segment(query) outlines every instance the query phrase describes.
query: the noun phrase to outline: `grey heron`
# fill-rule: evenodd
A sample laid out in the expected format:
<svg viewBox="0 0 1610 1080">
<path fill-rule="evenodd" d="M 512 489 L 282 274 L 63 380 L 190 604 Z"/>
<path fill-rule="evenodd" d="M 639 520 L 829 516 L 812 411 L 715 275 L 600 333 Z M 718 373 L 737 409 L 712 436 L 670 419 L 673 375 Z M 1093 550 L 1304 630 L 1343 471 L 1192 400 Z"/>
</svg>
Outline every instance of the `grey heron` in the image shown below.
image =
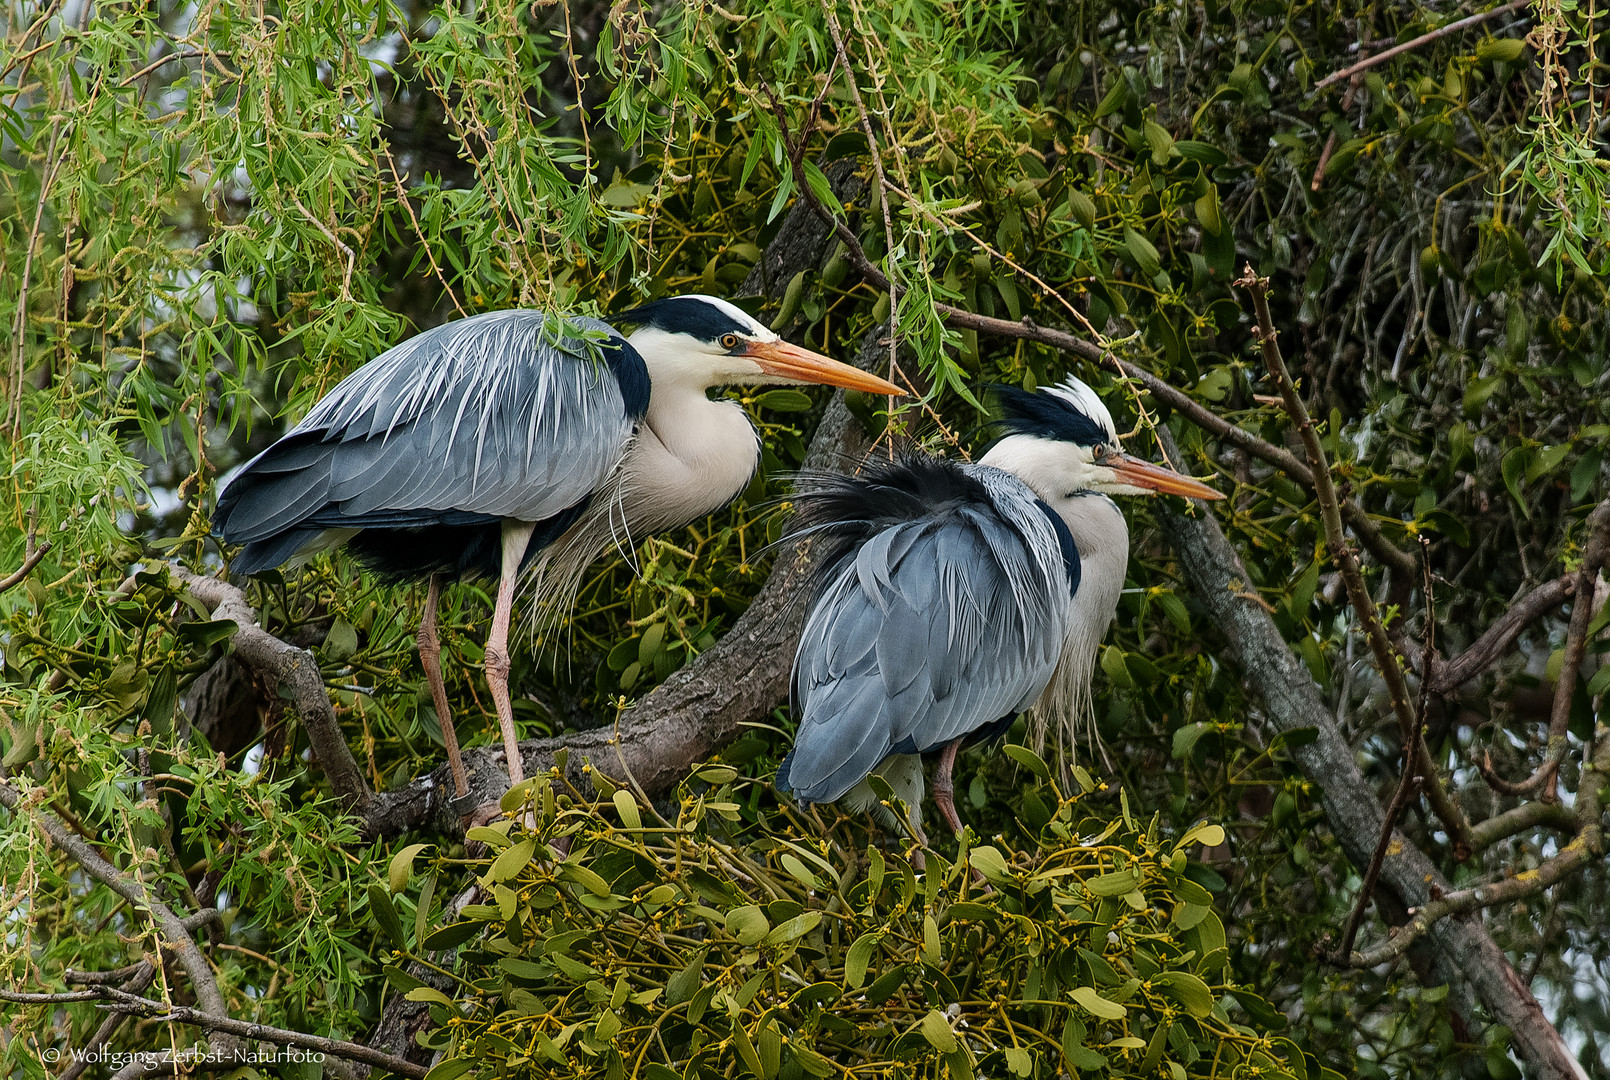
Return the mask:
<svg viewBox="0 0 1610 1080">
<path fill-rule="evenodd" d="M 730 302 L 692 295 L 657 300 L 614 317 L 636 329 L 628 337 L 597 319 L 570 317 L 557 327 L 536 310 L 498 310 L 432 328 L 381 354 L 341 381 L 290 431 L 243 467 L 219 496 L 213 528 L 226 541 L 245 545 L 230 565 L 237 573 L 260 573 L 343 543 L 385 578 L 429 582 L 418 643 L 459 799 L 468 789 L 440 668 L 436 614 L 443 583 L 472 575 L 498 579 L 484 664 L 514 784 L 524 778 L 508 688 L 508 640 L 517 581 L 524 574 L 540 608 L 568 605 L 587 565 L 611 544 L 686 524 L 725 505 L 745 488 L 759 463 L 759 436 L 738 402 L 709 399 L 706 390 L 724 384 L 826 384 L 895 396 L 900 388 L 878 377 L 786 342 Z"/>
<path fill-rule="evenodd" d="M 1123 453 L 1111 414 L 1087 384 L 1071 378 L 1037 393 L 998 388 L 1004 434 L 975 465 L 918 455 L 867 465 L 861 475 L 826 478 L 798 495 L 795 534 L 816 538 L 818 593 L 798 645 L 791 688 L 797 724 L 795 744 L 778 771 L 778 786 L 809 803 L 840 801 L 855 811 L 879 806 L 867 777 L 876 771 L 907 804 L 919 837 L 924 755 L 937 755 L 933 799 L 949 827 L 960 833 L 950 775 L 960 746 L 1001 735 L 1027 710 L 1037 746 L 1054 725 L 1066 745 L 1089 708 L 1090 684 L 1099 646 L 1113 617 L 1125 578 L 1129 544 L 1125 518 L 1108 494 L 1154 495 L 1160 492 L 1204 499 L 1223 497 L 1202 483 Z"/>
</svg>

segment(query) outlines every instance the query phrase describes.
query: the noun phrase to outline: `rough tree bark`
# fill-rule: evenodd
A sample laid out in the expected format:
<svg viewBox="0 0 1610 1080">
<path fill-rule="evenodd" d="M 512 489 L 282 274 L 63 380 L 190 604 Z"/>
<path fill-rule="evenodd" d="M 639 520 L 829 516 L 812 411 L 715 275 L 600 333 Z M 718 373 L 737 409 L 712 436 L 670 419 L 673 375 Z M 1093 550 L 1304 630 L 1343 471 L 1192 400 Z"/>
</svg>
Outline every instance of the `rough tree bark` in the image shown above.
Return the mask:
<svg viewBox="0 0 1610 1080">
<path fill-rule="evenodd" d="M 1266 719 L 1277 731 L 1316 728 L 1318 739 L 1293 751 L 1306 774 L 1320 785 L 1322 802 L 1333 832 L 1356 867 L 1368 866 L 1385 817 L 1379 799 L 1360 769 L 1304 665 L 1290 650 L 1268 612 L 1247 597 L 1249 576 L 1215 520 L 1200 510 L 1189 515 L 1166 505 L 1158 513 L 1165 534 L 1178 554 L 1184 575 L 1226 639 L 1229 658 L 1239 666 L 1255 695 L 1264 702 Z M 1529 1075 L 1548 1080 L 1586 1080 L 1586 1076 L 1510 962 L 1483 927 L 1479 913 L 1441 920 L 1427 935 L 1466 978 L 1495 1020 L 1509 1027 Z M 1410 912 L 1450 887 L 1438 869 L 1420 849 L 1399 833 L 1383 864 L 1381 881 Z"/>
<path fill-rule="evenodd" d="M 171 571 L 193 595 L 213 609 L 213 619 L 234 621 L 238 628 L 231 641 L 232 653 L 267 683 L 277 686 L 298 712 L 318 764 L 324 770 L 336 795 L 351 809 L 362 814 L 373 796 L 340 728 L 313 653 L 278 639 L 257 625 L 256 618 L 241 589 L 216 578 L 198 575 L 174 566 Z"/>
</svg>

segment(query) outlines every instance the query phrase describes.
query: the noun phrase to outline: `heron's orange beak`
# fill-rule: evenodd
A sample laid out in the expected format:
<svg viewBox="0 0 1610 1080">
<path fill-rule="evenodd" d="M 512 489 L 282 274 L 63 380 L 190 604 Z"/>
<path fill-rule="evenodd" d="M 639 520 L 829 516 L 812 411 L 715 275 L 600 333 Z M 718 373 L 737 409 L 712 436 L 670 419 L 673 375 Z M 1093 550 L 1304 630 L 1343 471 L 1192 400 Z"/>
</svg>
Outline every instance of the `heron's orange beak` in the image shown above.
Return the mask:
<svg viewBox="0 0 1610 1080">
<path fill-rule="evenodd" d="M 1208 500 L 1217 500 L 1225 497 L 1222 493 L 1206 485 L 1172 470 L 1123 453 L 1113 453 L 1101 458 L 1097 464 L 1112 470 L 1120 482 L 1158 492 Z"/>
<path fill-rule="evenodd" d="M 887 380 L 825 356 L 785 342 L 753 342 L 744 351 L 766 374 L 795 381 L 827 385 L 891 396 L 905 396 L 905 391 Z"/>
</svg>

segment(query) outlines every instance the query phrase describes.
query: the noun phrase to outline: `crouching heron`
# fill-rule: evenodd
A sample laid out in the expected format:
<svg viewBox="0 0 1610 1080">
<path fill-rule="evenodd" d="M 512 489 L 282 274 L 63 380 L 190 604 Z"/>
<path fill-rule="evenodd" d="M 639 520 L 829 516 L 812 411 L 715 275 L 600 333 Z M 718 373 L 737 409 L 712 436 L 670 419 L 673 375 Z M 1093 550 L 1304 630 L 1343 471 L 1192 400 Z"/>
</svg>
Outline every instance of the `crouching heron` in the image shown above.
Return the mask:
<svg viewBox="0 0 1610 1080">
<path fill-rule="evenodd" d="M 902 392 L 888 381 L 786 342 L 728 301 L 694 295 L 658 300 L 615 317 L 635 329 L 628 337 L 599 320 L 573 317 L 557 328 L 539 311 L 506 309 L 429 329 L 373 359 L 338 384 L 289 432 L 242 468 L 220 495 L 213 525 L 223 540 L 244 545 L 231 569 L 250 574 L 295 562 L 344 542 L 362 562 L 390 579 L 424 579 L 429 586 L 417 642 L 449 758 L 457 797 L 466 795 L 467 783 L 440 670 L 436 614 L 443 583 L 474 575 L 498 580 L 484 663 L 513 783 L 524 778 L 508 688 L 508 640 L 516 584 L 524 571 L 539 609 L 567 606 L 587 565 L 609 546 L 688 523 L 723 506 L 745 489 L 759 462 L 758 434 L 737 402 L 708 399 L 705 391 L 718 385 L 825 384 L 890 395 Z"/>
<path fill-rule="evenodd" d="M 1128 564 L 1128 532 L 1123 514 L 1108 495 L 1172 494 L 1204 499 L 1223 497 L 1202 483 L 1123 453 L 1110 413 L 1088 385 L 1073 378 L 1037 393 L 1002 387 L 998 392 L 1004 434 L 975 465 L 916 455 L 866 466 L 860 475 L 824 478 L 798 496 L 796 535 L 815 537 L 818 595 L 803 630 L 794 665 L 792 695 L 798 724 L 795 744 L 778 771 L 778 785 L 807 803 L 840 801 L 855 811 L 879 805 L 866 778 L 877 772 L 906 803 L 919 836 L 924 756 L 938 756 L 933 786 L 935 804 L 952 831 L 962 830 L 953 802 L 952 768 L 960 746 L 1002 734 L 1027 710 L 1039 743 L 1052 728 L 1066 746 L 1089 707 L 1091 678 L 1099 646 L 1114 615 Z"/>
</svg>

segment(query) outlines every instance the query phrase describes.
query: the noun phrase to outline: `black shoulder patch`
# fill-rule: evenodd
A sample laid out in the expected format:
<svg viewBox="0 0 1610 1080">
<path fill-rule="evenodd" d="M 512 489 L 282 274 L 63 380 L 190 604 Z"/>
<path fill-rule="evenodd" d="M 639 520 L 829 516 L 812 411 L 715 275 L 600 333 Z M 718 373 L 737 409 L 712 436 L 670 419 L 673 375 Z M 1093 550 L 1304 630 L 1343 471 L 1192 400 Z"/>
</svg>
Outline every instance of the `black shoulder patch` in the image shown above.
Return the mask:
<svg viewBox="0 0 1610 1080">
<path fill-rule="evenodd" d="M 630 325 L 652 327 L 671 333 L 689 334 L 699 340 L 713 343 L 726 333 L 747 334 L 752 332 L 751 327 L 735 319 L 714 305 L 696 297 L 671 297 L 652 302 L 612 316 L 611 321 Z"/>
<path fill-rule="evenodd" d="M 997 386 L 992 389 L 992 396 L 1002 412 L 999 424 L 1007 435 L 1028 435 L 1090 447 L 1108 443 L 1111 438 L 1105 427 L 1058 394 L 1034 393 L 1010 386 Z"/>
<path fill-rule="evenodd" d="M 633 420 L 640 420 L 647 412 L 651 390 L 651 379 L 641 355 L 623 338 L 610 338 L 599 344 L 612 374 L 616 377 L 623 398 L 626 416 Z"/>
<path fill-rule="evenodd" d="M 1075 541 L 1065 522 L 1048 504 L 1037 498 L 1034 503 L 1050 522 L 1058 540 L 1061 555 L 1069 586 L 1069 597 L 1076 595 L 1081 581 L 1081 558 Z"/>
</svg>

